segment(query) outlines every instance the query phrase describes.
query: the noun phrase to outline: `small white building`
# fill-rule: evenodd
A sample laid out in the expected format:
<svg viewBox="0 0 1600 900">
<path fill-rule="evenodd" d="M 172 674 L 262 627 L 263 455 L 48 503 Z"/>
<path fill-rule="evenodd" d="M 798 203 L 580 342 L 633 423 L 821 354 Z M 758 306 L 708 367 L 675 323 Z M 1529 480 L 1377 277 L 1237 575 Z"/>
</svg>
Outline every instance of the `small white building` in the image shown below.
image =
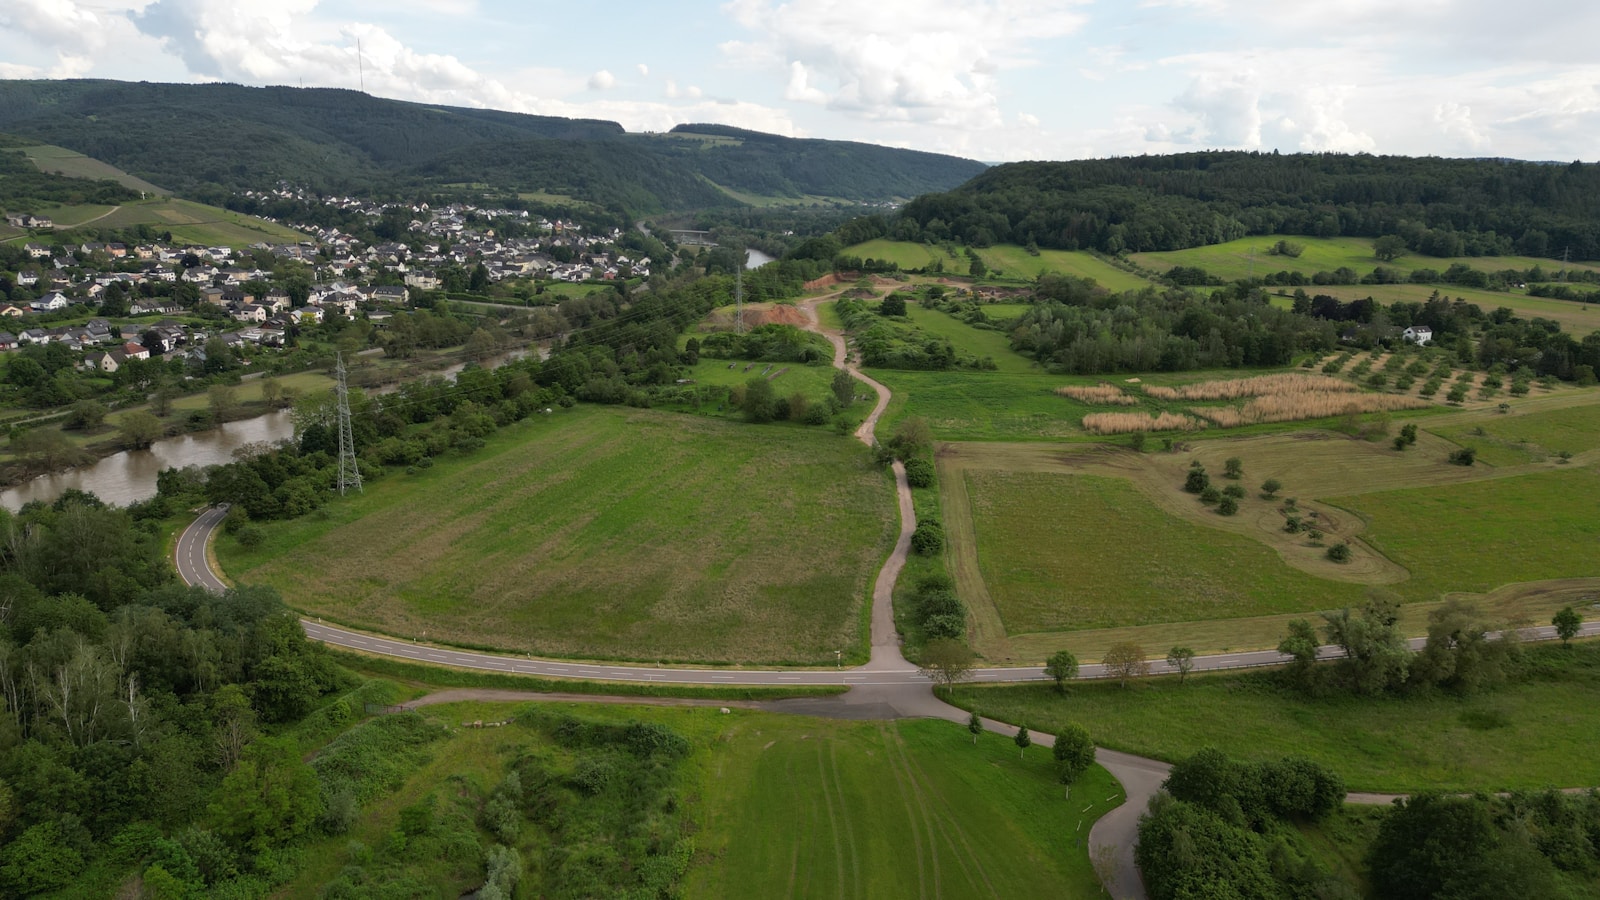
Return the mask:
<svg viewBox="0 0 1600 900">
<path fill-rule="evenodd" d="M 1424 326 L 1410 326 L 1403 331 L 1401 336 L 1404 341 L 1420 345 L 1426 344 L 1432 341 L 1433 335 L 1431 328 Z"/>
</svg>

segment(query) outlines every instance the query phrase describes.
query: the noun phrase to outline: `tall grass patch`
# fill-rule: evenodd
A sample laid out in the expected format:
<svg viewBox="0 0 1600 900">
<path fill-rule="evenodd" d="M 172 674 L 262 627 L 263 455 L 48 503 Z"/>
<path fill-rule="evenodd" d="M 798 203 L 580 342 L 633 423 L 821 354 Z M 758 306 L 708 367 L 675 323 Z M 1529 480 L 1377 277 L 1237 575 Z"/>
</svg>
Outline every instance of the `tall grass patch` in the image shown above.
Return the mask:
<svg viewBox="0 0 1600 900">
<path fill-rule="evenodd" d="M 1093 413 L 1082 418 L 1083 428 L 1092 435 L 1110 435 L 1140 432 L 1173 431 L 1195 431 L 1205 427 L 1202 421 L 1185 415 L 1163 411 L 1158 413 Z"/>
<path fill-rule="evenodd" d="M 1056 387 L 1056 394 L 1087 404 L 1129 406 L 1138 404 L 1138 399 L 1126 393 L 1116 386 L 1105 383 L 1094 385 Z"/>
</svg>

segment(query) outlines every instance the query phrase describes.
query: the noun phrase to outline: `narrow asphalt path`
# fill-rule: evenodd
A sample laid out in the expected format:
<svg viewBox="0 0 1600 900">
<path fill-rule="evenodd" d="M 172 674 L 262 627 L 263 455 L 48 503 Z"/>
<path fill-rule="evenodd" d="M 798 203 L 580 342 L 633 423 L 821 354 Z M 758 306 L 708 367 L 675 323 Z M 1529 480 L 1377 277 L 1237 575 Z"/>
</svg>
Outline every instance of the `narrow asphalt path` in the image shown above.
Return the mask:
<svg viewBox="0 0 1600 900">
<path fill-rule="evenodd" d="M 904 658 L 893 616 L 892 591 L 906 561 L 916 518 L 904 467 L 898 461 L 892 464 L 901 525 L 899 536 L 875 581 L 872 595 L 870 661 L 853 669 L 651 667 L 598 662 L 564 661 L 463 650 L 353 630 L 309 618 L 300 620 L 309 638 L 355 651 L 459 668 L 592 681 L 622 681 L 690 685 L 849 686 L 844 695 L 751 703 L 720 701 L 667 701 L 651 698 L 485 691 L 445 691 L 412 702 L 416 705 L 474 699 L 539 697 L 587 702 L 736 706 L 799 714 L 851 719 L 940 718 L 965 724 L 970 714 L 935 697 L 930 681 Z M 1147 895 L 1134 860 L 1138 820 L 1171 771 L 1168 763 L 1097 747 L 1096 759 L 1122 784 L 1127 800 L 1095 823 L 1088 838 L 1091 860 L 1109 852 L 1115 863 L 1104 880 L 1107 891 L 1115 900 L 1143 900 Z M 180 536 L 174 552 L 179 576 L 187 583 L 222 593 L 228 586 L 210 566 L 208 550 L 211 537 L 227 511 L 209 507 Z M 799 307 L 808 319 L 808 329 L 826 337 L 834 347 L 834 365 L 873 389 L 877 401 L 854 435 L 870 447 L 876 443 L 876 426 L 892 398 L 889 389 L 851 365 L 843 335 L 822 328 L 816 306 L 836 296 L 811 299 Z M 1201 672 L 1280 665 L 1290 658 L 1273 650 L 1197 656 L 1191 670 Z M 1040 667 L 974 669 L 967 681 L 997 683 L 1049 680 Z M 1349 803 L 1388 803 L 1397 795 L 1351 794 Z M 1079 679 L 1107 678 L 1103 664 L 1082 665 Z M 1554 639 L 1552 626 L 1523 631 L 1525 640 Z M 985 729 L 1011 736 L 1014 726 L 985 718 Z M 1161 660 L 1150 663 L 1150 674 L 1170 674 L 1176 670 Z M 1034 744 L 1053 746 L 1053 735 L 1030 731 Z M 1339 647 L 1319 647 L 1319 659 L 1340 657 Z M 1600 622 L 1590 622 L 1580 630 L 1583 636 L 1600 635 Z M 1412 649 L 1421 649 L 1424 638 L 1410 640 Z"/>
</svg>

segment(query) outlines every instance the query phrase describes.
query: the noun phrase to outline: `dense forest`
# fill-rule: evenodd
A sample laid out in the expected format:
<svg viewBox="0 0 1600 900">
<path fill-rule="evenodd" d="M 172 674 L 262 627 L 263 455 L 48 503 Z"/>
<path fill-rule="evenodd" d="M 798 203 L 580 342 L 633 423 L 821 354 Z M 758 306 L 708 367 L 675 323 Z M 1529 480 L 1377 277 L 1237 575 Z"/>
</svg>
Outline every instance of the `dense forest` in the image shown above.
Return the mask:
<svg viewBox="0 0 1600 900">
<path fill-rule="evenodd" d="M 41 172 L 35 164 L 19 151 L 0 149 L 0 211 L 30 211 L 42 205 L 116 204 L 139 198 L 138 193 L 112 181 L 77 178 Z"/>
<path fill-rule="evenodd" d="M 282 180 L 324 191 L 385 197 L 447 187 L 478 192 L 561 194 L 633 215 L 742 204 L 719 186 L 767 196 L 792 197 L 810 194 L 860 201 L 900 198 L 954 187 L 983 170 L 982 164 L 953 157 L 846 142 L 792 139 L 710 126 L 687 126 L 674 135 L 628 135 L 617 123 L 556 118 L 392 101 L 348 90 L 250 87 L 227 84 L 179 85 L 73 80 L 0 82 L 0 129 L 82 152 L 193 198 L 218 203 L 229 194 Z"/>
<path fill-rule="evenodd" d="M 920 197 L 885 225 L 888 236 L 909 240 L 957 240 L 980 246 L 1006 242 L 1062 249 L 1094 249 L 1106 252 L 1175 250 L 1256 235 L 1400 236 L 1412 251 L 1433 256 L 1520 254 L 1575 259 L 1600 258 L 1600 165 L 1553 165 L 1511 161 L 1221 151 L 1070 162 L 1030 162 L 996 166 L 953 191 Z"/>
</svg>

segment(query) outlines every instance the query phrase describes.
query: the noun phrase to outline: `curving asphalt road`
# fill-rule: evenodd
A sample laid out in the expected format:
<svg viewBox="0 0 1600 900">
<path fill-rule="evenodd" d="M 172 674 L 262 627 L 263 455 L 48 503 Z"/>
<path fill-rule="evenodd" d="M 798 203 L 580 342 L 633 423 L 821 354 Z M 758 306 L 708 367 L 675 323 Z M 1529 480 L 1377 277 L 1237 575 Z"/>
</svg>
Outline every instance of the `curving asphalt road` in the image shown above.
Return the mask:
<svg viewBox="0 0 1600 900">
<path fill-rule="evenodd" d="M 862 719 L 932 717 L 965 723 L 969 713 L 935 698 L 930 681 L 903 657 L 892 611 L 892 591 L 906 559 L 916 522 L 904 467 L 897 461 L 893 466 L 901 525 L 899 538 L 874 583 L 871 622 L 871 655 L 868 664 L 851 669 L 651 667 L 598 662 L 564 661 L 456 649 L 373 634 L 301 618 L 308 637 L 338 647 L 425 663 L 516 674 L 595 681 L 622 681 L 689 685 L 850 686 L 844 695 L 822 698 L 802 698 L 758 704 L 760 708 L 791 713 Z M 1127 802 L 1096 821 L 1089 835 L 1090 852 L 1096 857 L 1108 847 L 1116 862 L 1104 887 L 1116 900 L 1142 900 L 1147 896 L 1134 860 L 1138 820 L 1168 775 L 1169 764 L 1098 747 L 1096 758 L 1123 786 Z M 174 551 L 178 573 L 186 583 L 222 593 L 229 587 L 209 565 L 208 543 L 227 510 L 208 507 L 181 533 Z M 875 429 L 891 398 L 888 388 L 851 366 L 843 336 L 821 328 L 815 305 L 832 297 L 815 299 L 799 306 L 809 320 L 808 328 L 826 337 L 834 346 L 834 365 L 873 388 L 878 400 L 854 435 L 870 447 L 876 442 Z M 1197 656 L 1191 670 L 1199 672 L 1281 665 L 1290 658 L 1273 650 Z M 968 681 L 993 683 L 1049 680 L 1039 666 L 974 669 Z M 1107 678 L 1103 664 L 1082 665 L 1079 679 Z M 1555 639 L 1553 626 L 1524 630 L 1525 640 Z M 1387 803 L 1393 795 L 1351 795 L 1350 802 Z M 986 729 L 1010 735 L 1016 727 L 985 719 Z M 1161 660 L 1150 663 L 1150 674 L 1168 674 L 1176 670 Z M 1319 647 L 1319 659 L 1333 659 L 1343 655 L 1338 647 Z M 1030 731 L 1034 743 L 1050 747 L 1054 736 Z M 1600 634 L 1599 620 L 1582 626 L 1583 636 Z M 1411 639 L 1411 648 L 1420 649 L 1426 639 Z"/>
</svg>

